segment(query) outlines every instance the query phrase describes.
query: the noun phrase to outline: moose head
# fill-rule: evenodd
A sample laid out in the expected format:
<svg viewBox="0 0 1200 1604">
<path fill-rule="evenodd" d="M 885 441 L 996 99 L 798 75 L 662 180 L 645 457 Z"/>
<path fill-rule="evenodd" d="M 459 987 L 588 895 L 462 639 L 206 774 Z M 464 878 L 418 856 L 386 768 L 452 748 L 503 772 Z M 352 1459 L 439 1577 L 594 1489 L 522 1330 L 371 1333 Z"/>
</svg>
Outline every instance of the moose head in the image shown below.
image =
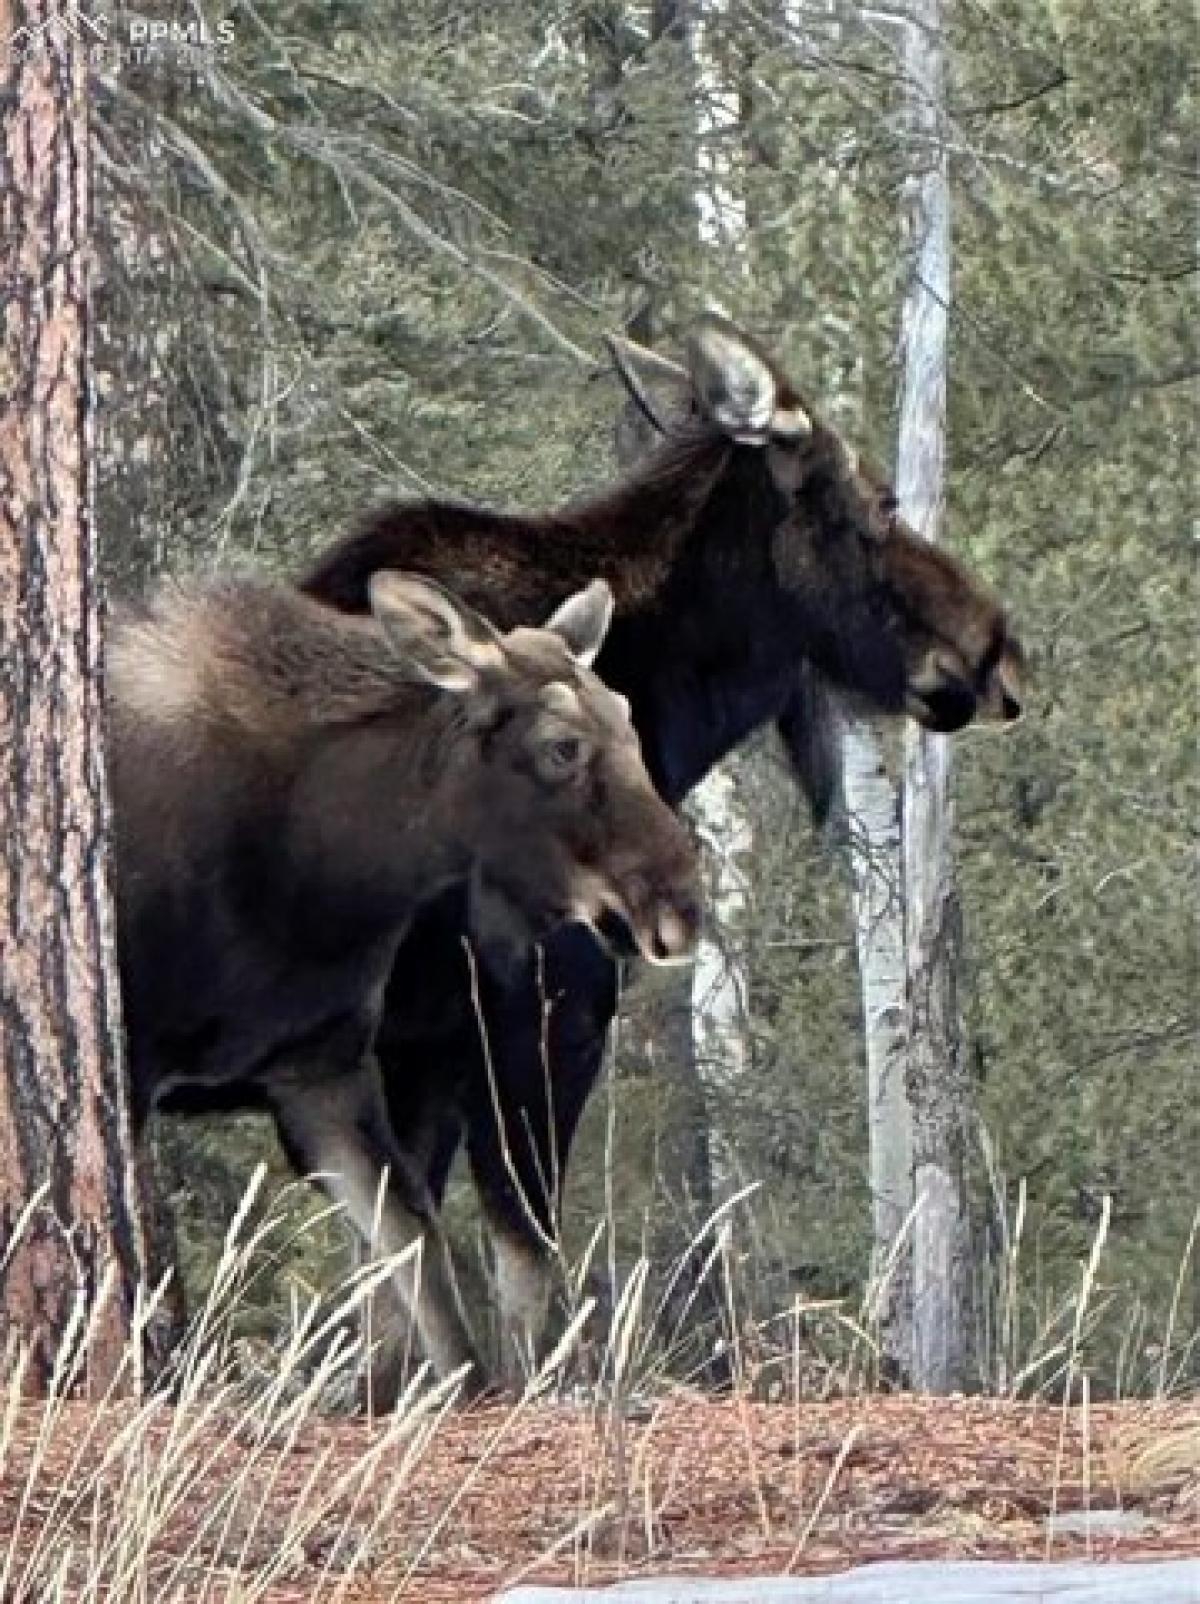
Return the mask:
<svg viewBox="0 0 1200 1604">
<path fill-rule="evenodd" d="M 1012 721 L 1021 714 L 1022 650 L 997 599 L 961 562 L 918 536 L 902 517 L 895 493 L 884 477 L 829 428 L 772 359 L 755 342 L 720 315 L 709 314 L 693 329 L 683 367 L 624 338 L 610 338 L 610 349 L 637 411 L 636 430 L 625 420 L 623 439 L 640 447 L 657 436 L 662 446 L 639 471 L 651 477 L 688 454 L 700 462 L 718 440 L 733 450 L 714 478 L 711 496 L 726 503 L 706 520 L 718 527 L 724 561 L 735 526 L 761 548 L 742 566 L 755 570 L 755 603 L 745 611 L 761 631 L 765 590 L 774 594 L 774 629 L 803 642 L 804 654 L 838 687 L 881 711 L 904 712 L 928 729 L 950 733 L 976 720 Z M 731 587 L 729 609 L 735 612 L 738 598 Z"/>
<path fill-rule="evenodd" d="M 446 823 L 471 851 L 471 927 L 494 948 L 542 936 L 561 922 L 581 921 L 602 934 L 620 932 L 653 964 L 686 959 L 699 929 L 700 900 L 695 859 L 688 832 L 649 784 L 626 699 L 610 690 L 590 669 L 608 633 L 614 606 L 608 584 L 598 580 L 567 598 L 539 628 L 517 627 L 506 634 L 439 584 L 415 575 L 383 570 L 370 581 L 370 607 L 409 672 L 454 699 L 454 742 L 446 749 L 436 801 Z"/>
</svg>

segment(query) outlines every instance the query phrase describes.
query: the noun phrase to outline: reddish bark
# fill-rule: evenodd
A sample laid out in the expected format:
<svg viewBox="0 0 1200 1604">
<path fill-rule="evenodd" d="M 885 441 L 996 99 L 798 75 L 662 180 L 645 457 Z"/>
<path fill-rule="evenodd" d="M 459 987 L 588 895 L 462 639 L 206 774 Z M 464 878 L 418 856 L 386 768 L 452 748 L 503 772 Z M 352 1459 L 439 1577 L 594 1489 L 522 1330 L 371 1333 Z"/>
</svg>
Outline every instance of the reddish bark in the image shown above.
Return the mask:
<svg viewBox="0 0 1200 1604">
<path fill-rule="evenodd" d="M 133 1295 L 142 1259 L 121 1060 L 118 989 L 107 861 L 108 809 L 102 755 L 100 608 L 91 507 L 88 295 L 90 179 L 86 60 L 64 25 L 37 33 L 54 13 L 46 0 L 0 1 L 0 39 L 25 43 L 0 52 L 0 236 L 8 243 L 0 370 L 0 936 L 0 1355 L 29 1343 L 31 1385 L 48 1383 L 77 1299 L 92 1297 L 108 1265 L 116 1271 L 115 1293 L 95 1316 L 85 1374 L 95 1386 L 112 1381 L 126 1352 Z M 44 1193 L 16 1237 L 13 1229 L 40 1187 Z"/>
</svg>

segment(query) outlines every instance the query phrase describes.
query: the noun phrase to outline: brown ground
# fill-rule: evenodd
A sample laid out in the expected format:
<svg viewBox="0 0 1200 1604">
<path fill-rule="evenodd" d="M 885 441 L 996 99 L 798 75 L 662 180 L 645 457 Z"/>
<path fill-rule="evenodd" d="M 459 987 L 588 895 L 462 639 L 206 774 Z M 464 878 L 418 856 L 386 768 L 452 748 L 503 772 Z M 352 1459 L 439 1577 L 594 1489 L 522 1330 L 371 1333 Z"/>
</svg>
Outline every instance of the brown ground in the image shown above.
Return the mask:
<svg viewBox="0 0 1200 1604">
<path fill-rule="evenodd" d="M 118 1576 L 118 1556 L 99 1559 L 107 1532 L 136 1529 L 130 1510 L 161 1505 L 157 1518 L 140 1520 L 147 1548 L 126 1547 L 129 1574 L 152 1579 L 147 1595 L 162 1604 L 260 1599 L 266 1604 L 338 1599 L 365 1604 L 400 1598 L 426 1604 L 472 1604 L 517 1579 L 601 1581 L 654 1571 L 761 1574 L 830 1571 L 877 1559 L 998 1557 L 1130 1559 L 1200 1555 L 1200 1403 L 1097 1405 L 1089 1411 L 981 1400 L 870 1397 L 799 1406 L 722 1401 L 682 1393 L 635 1412 L 618 1428 L 601 1408 L 549 1404 L 448 1416 L 406 1469 L 401 1438 L 364 1422 L 308 1420 L 292 1445 L 258 1443 L 230 1411 L 209 1418 L 184 1455 L 174 1508 L 164 1499 L 173 1453 L 186 1423 L 168 1409 L 133 1429 L 128 1449 L 113 1448 L 134 1412 L 66 1405 L 32 1482 L 41 1415 L 28 1405 L 8 1431 L 0 1419 L 0 1595 L 7 1604 L 27 1604 L 36 1594 L 19 1586 L 22 1566 L 40 1542 L 43 1565 L 77 1551 L 79 1574 Z M 1140 1512 L 1145 1521 L 1133 1535 L 1047 1535 L 1048 1514 L 1116 1506 Z M 115 1453 L 102 1475 L 89 1471 L 103 1444 Z M 95 1596 L 122 1602 L 136 1594 L 119 1586 Z M 253 1585 L 274 1561 L 280 1572 L 270 1586 Z"/>
</svg>

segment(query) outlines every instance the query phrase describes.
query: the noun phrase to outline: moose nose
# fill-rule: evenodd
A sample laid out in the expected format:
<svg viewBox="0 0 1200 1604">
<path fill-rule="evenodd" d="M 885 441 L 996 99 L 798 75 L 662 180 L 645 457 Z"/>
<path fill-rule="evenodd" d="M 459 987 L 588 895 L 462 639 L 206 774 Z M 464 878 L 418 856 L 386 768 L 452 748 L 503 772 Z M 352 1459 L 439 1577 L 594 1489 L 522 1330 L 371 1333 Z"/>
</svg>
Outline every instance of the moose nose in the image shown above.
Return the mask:
<svg viewBox="0 0 1200 1604">
<path fill-rule="evenodd" d="M 1012 696 L 1008 691 L 1003 691 L 1001 699 L 1001 710 L 1003 719 L 1008 722 L 1017 721 L 1022 715 L 1022 705 L 1019 700 Z"/>
<path fill-rule="evenodd" d="M 689 957 L 697 941 L 701 923 L 701 903 L 690 891 L 660 898 L 650 933 L 650 955 L 654 962 L 664 964 L 680 962 Z"/>
</svg>

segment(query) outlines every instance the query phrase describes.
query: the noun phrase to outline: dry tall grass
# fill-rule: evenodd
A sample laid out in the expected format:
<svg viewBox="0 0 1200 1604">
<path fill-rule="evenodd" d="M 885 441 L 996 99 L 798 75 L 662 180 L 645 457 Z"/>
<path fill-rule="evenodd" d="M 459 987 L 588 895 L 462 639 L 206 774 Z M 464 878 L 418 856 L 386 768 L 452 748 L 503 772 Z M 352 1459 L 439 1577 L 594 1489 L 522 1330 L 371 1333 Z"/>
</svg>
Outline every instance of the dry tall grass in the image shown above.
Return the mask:
<svg viewBox="0 0 1200 1604">
<path fill-rule="evenodd" d="M 609 1232 L 600 1224 L 580 1264 L 564 1267 L 570 1305 L 560 1340 L 507 1408 L 481 1415 L 470 1462 L 421 1530 L 405 1534 L 403 1563 L 396 1572 L 395 1508 L 454 1408 L 461 1376 L 438 1382 L 417 1366 L 395 1413 L 362 1424 L 360 1452 L 338 1458 L 310 1430 L 334 1397 L 350 1394 L 361 1365 L 371 1295 L 397 1263 L 380 1261 L 351 1275 L 335 1300 L 299 1302 L 271 1354 L 248 1349 L 238 1337 L 238 1314 L 263 1271 L 280 1256 L 295 1229 L 286 1198 L 263 1211 L 260 1170 L 226 1234 L 218 1272 L 161 1384 L 130 1401 L 121 1383 L 140 1380 L 141 1338 L 155 1315 L 157 1294 L 139 1299 L 125 1372 L 103 1393 L 92 1390 L 88 1344 L 107 1283 L 90 1305 L 79 1297 L 44 1400 L 24 1396 L 30 1354 L 18 1343 L 9 1346 L 0 1383 L 0 1488 L 7 1522 L 0 1530 L 0 1599 L 11 1604 L 257 1604 L 303 1569 L 307 1604 L 351 1600 L 386 1544 L 391 1568 L 388 1598 L 421 1598 L 421 1569 L 449 1531 L 473 1489 L 546 1393 L 565 1393 L 591 1415 L 591 1457 L 580 1465 L 574 1519 L 528 1560 L 531 1571 L 557 1555 L 580 1575 L 598 1553 L 619 1566 L 658 1551 L 670 1486 L 653 1460 L 655 1410 L 684 1384 L 672 1371 L 690 1301 L 674 1297 L 683 1261 L 658 1290 L 646 1257 L 621 1271 L 612 1313 L 586 1393 L 571 1392 L 571 1370 L 595 1309 L 582 1289 Z M 754 1423 L 755 1399 L 772 1399 L 793 1411 L 797 1444 L 807 1401 L 817 1394 L 869 1391 L 878 1344 L 871 1322 L 882 1301 L 875 1285 L 857 1310 L 799 1300 L 774 1320 L 754 1321 L 739 1299 L 746 1268 L 737 1245 L 739 1215 L 751 1201 L 749 1188 L 712 1213 L 687 1249 L 690 1300 L 705 1286 L 717 1297 L 731 1384 L 723 1418 L 734 1427 L 742 1477 L 764 1545 L 782 1535 Z M 1103 1218 L 1074 1299 L 1019 1352 L 1020 1198 L 997 1305 L 996 1379 L 1008 1395 L 1050 1386 L 1070 1404 L 1089 1404 L 1085 1337 L 1101 1278 L 1107 1220 Z M 1160 1436 L 1144 1426 L 1096 1467 L 1095 1480 L 1135 1490 L 1168 1478 L 1182 1488 L 1200 1483 L 1200 1434 L 1193 1429 Z M 787 1528 L 793 1564 L 802 1556 L 857 1440 L 851 1430 L 831 1458 L 827 1477 Z M 1182 1375 L 1177 1297 L 1163 1339 L 1162 1390 Z M 278 1490 L 289 1488 L 282 1524 Z"/>
</svg>

